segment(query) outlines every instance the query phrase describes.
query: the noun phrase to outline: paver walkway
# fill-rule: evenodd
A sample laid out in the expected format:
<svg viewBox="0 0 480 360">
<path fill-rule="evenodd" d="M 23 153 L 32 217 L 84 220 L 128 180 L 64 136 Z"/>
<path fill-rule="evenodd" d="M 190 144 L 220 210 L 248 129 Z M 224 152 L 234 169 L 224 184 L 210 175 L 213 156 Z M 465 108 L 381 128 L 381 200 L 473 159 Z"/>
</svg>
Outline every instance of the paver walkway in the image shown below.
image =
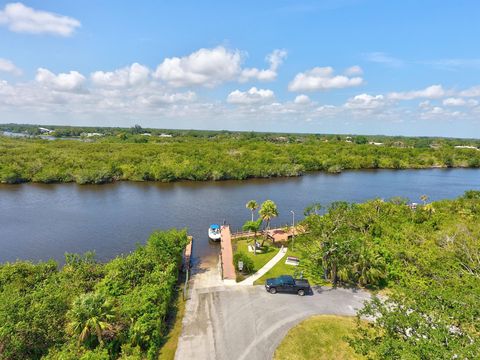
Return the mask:
<svg viewBox="0 0 480 360">
<path fill-rule="evenodd" d="M 239 283 L 237 284 L 240 285 L 253 285 L 255 281 L 261 277 L 277 264 L 285 256 L 287 252 L 287 248 L 286 247 L 282 247 L 276 255 L 260 269 L 255 273 Z"/>
</svg>

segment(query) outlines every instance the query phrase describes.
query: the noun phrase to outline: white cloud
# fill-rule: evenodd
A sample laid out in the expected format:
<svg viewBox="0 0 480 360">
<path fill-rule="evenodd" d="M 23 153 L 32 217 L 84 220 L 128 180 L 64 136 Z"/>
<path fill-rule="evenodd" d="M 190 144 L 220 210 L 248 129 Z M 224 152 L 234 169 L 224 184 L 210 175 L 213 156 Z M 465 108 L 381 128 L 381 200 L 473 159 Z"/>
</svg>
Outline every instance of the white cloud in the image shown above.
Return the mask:
<svg viewBox="0 0 480 360">
<path fill-rule="evenodd" d="M 255 68 L 247 68 L 242 70 L 239 81 L 244 82 L 251 80 L 271 81 L 276 79 L 278 67 L 282 64 L 288 53 L 284 50 L 277 49 L 270 53 L 266 58 L 270 65 L 269 69 L 262 70 Z"/>
<path fill-rule="evenodd" d="M 440 98 L 446 95 L 446 92 L 441 85 L 433 85 L 424 89 L 405 92 L 393 92 L 388 94 L 388 98 L 392 100 L 410 100 L 414 99 L 421 98 L 433 99 Z"/>
<path fill-rule="evenodd" d="M 422 109 L 427 109 L 431 107 L 431 104 L 429 100 L 424 100 L 426 101 L 423 101 L 419 103 L 419 107 Z"/>
<path fill-rule="evenodd" d="M 350 77 L 342 75 L 334 75 L 334 71 L 332 67 L 317 67 L 302 73 L 298 73 L 290 83 L 288 87 L 290 91 L 308 91 L 323 90 L 343 88 L 359 86 L 363 83 L 363 79 L 360 77 Z"/>
<path fill-rule="evenodd" d="M 450 111 L 438 106 L 434 106 L 429 108 L 428 108 L 423 112 L 419 115 L 421 119 L 429 120 L 432 119 L 446 119 L 457 118 L 461 117 L 465 115 L 463 112 L 457 111 Z"/>
<path fill-rule="evenodd" d="M 323 105 L 321 106 L 320 106 L 314 110 L 314 115 L 325 116 L 333 116 L 338 115 L 341 111 L 341 109 L 340 108 L 333 105 Z"/>
<path fill-rule="evenodd" d="M 396 68 L 404 66 L 404 61 L 400 59 L 396 58 L 393 57 L 383 52 L 373 52 L 365 54 L 365 56 L 366 60 L 372 62 L 382 64 L 386 66 L 392 67 Z"/>
<path fill-rule="evenodd" d="M 464 99 L 460 98 L 449 97 L 451 98 L 444 99 L 443 102 L 442 102 L 444 106 L 464 106 L 466 105 L 466 101 Z"/>
<path fill-rule="evenodd" d="M 478 105 L 479 103 L 478 101 L 474 99 L 470 99 L 466 100 L 462 98 L 449 97 L 451 98 L 444 99 L 442 103 L 445 106 L 459 107 L 466 106 L 473 107 Z"/>
<path fill-rule="evenodd" d="M 467 106 L 472 107 L 477 107 L 475 106 L 479 105 L 479 101 L 473 99 L 469 99 L 467 102 Z"/>
<path fill-rule="evenodd" d="M 383 95 L 375 95 L 375 96 L 363 93 L 365 94 L 360 94 L 355 96 L 351 98 L 345 103 L 345 107 L 350 109 L 354 109 L 371 110 L 380 108 L 385 105 L 385 100 Z"/>
<path fill-rule="evenodd" d="M 86 79 L 83 75 L 76 71 L 71 71 L 68 73 L 60 73 L 57 75 L 48 70 L 43 68 L 39 68 L 36 75 L 35 80 L 39 83 L 47 87 L 58 91 L 73 92 L 84 92 L 83 85 Z"/>
<path fill-rule="evenodd" d="M 308 104 L 312 101 L 311 100 L 307 95 L 302 94 L 297 96 L 296 97 L 294 101 L 295 104 L 303 105 Z"/>
<path fill-rule="evenodd" d="M 243 92 L 239 90 L 236 90 L 230 93 L 227 98 L 227 102 L 233 104 L 237 104 L 241 105 L 262 103 L 271 102 L 274 100 L 275 96 L 273 91 L 268 89 L 258 89 L 255 87 L 253 87 L 247 91 Z"/>
<path fill-rule="evenodd" d="M 163 81 L 169 85 L 176 87 L 195 86 L 202 86 L 211 87 L 233 79 L 240 73 L 241 65 L 241 56 L 239 51 L 231 51 L 221 46 L 211 49 L 207 49 L 203 48 L 187 56 L 179 58 L 180 57 L 167 58 L 158 66 L 154 74 L 156 78 Z"/>
<path fill-rule="evenodd" d="M 196 100 L 196 94 L 192 91 L 182 93 L 162 94 L 154 94 L 146 96 L 142 96 L 138 99 L 141 104 L 149 106 L 154 106 L 158 105 L 171 104 L 183 102 L 191 102 Z"/>
<path fill-rule="evenodd" d="M 22 72 L 14 63 L 7 59 L 1 58 L 0 59 L 0 72 L 6 72 L 17 76 L 22 74 Z"/>
<path fill-rule="evenodd" d="M 344 73 L 349 76 L 355 75 L 359 75 L 363 74 L 363 69 L 359 66 L 357 64 L 346 69 Z"/>
<path fill-rule="evenodd" d="M 134 63 L 130 66 L 126 67 L 110 72 L 97 71 L 91 74 L 91 79 L 94 84 L 98 86 L 109 87 L 115 87 L 119 88 L 124 87 L 141 85 L 146 83 L 149 78 L 150 70 L 146 67 L 138 63 Z"/>
<path fill-rule="evenodd" d="M 5 25 L 12 31 L 22 33 L 42 34 L 42 33 L 58 35 L 66 37 L 72 35 L 76 28 L 80 27 L 81 23 L 76 19 L 66 16 L 60 15 L 45 11 L 36 10 L 20 3 L 8 3 L 0 13 L 0 25 Z"/>
<path fill-rule="evenodd" d="M 475 86 L 468 89 L 464 90 L 459 93 L 460 96 L 469 97 L 480 97 L 480 86 Z"/>
</svg>

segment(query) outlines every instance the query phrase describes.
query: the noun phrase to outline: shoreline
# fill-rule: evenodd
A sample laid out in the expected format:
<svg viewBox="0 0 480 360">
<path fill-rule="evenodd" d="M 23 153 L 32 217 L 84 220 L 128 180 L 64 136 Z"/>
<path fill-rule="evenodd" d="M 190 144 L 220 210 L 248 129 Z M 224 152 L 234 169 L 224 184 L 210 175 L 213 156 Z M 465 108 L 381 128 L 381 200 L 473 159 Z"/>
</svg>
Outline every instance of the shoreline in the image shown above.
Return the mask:
<svg viewBox="0 0 480 360">
<path fill-rule="evenodd" d="M 393 172 L 400 171 L 445 170 L 480 170 L 480 167 L 460 166 L 452 166 L 450 167 L 438 165 L 426 167 L 398 168 L 354 168 L 342 169 L 342 171 L 333 173 L 325 170 L 320 170 L 306 171 L 296 175 L 283 175 L 263 177 L 257 177 L 253 176 L 242 179 L 220 179 L 216 180 L 212 179 L 202 180 L 180 179 L 171 181 L 153 180 L 114 179 L 113 181 L 109 181 L 97 183 L 79 183 L 75 181 L 55 182 L 42 182 L 28 181 L 12 183 L 6 182 L 0 182 L 0 186 L 15 186 L 27 184 L 42 185 L 74 184 L 80 186 L 99 186 L 110 185 L 120 183 L 156 184 L 196 183 L 215 183 L 238 182 L 278 180 L 301 178 L 307 176 L 321 175 L 338 176 L 344 173 L 359 172 L 370 172 L 391 171 Z"/>
</svg>

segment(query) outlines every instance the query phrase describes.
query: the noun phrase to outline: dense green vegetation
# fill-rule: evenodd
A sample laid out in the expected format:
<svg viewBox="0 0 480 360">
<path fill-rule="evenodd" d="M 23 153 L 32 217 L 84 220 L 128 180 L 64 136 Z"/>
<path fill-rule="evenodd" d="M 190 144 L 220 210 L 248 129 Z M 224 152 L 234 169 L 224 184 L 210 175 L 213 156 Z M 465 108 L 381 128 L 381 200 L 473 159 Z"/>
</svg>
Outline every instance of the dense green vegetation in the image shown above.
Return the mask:
<svg viewBox="0 0 480 360">
<path fill-rule="evenodd" d="M 255 177 L 297 176 L 309 171 L 326 171 L 337 173 L 345 169 L 368 169 L 387 168 L 391 169 L 445 167 L 480 167 L 480 151 L 475 149 L 458 149 L 456 145 L 480 146 L 480 141 L 474 140 L 416 138 L 402 138 L 326 135 L 309 135 L 184 131 L 167 131 L 173 137 L 161 137 L 162 131 L 150 129 L 77 128 L 53 127 L 56 134 L 66 136 L 69 132 L 79 135 L 88 131 L 95 131 L 106 136 L 83 137 L 76 141 L 58 140 L 52 141 L 35 138 L 11 138 L 0 135 L 0 183 L 38 182 L 46 183 L 57 182 L 76 182 L 80 184 L 92 183 L 96 184 L 121 180 L 146 181 L 206 180 L 245 179 Z M 11 125 L 2 128 L 17 131 L 38 131 L 38 127 Z M 368 144 L 379 140 L 383 145 Z"/>
<path fill-rule="evenodd" d="M 117 258 L 105 264 L 96 263 L 91 253 L 83 256 L 71 254 L 66 256 L 66 264 L 61 268 L 53 261 L 36 264 L 25 261 L 0 265 L 0 359 L 114 359 L 118 358 L 139 359 L 157 359 L 159 350 L 166 340 L 168 316 L 173 312 L 179 267 L 183 250 L 187 242 L 186 231 L 171 230 L 167 232 L 156 232 L 151 235 L 145 246 L 140 246 L 131 254 Z"/>
<path fill-rule="evenodd" d="M 361 286 L 377 289 L 387 288 L 386 296 L 375 297 L 358 316 L 366 316 L 371 320 L 368 327 L 359 327 L 356 337 L 350 341 L 352 346 L 361 354 L 373 359 L 477 359 L 480 351 L 480 192 L 469 191 L 461 198 L 430 203 L 426 202 L 416 208 L 409 207 L 404 200 L 396 198 L 389 201 L 375 200 L 362 204 L 333 203 L 323 217 L 312 212 L 304 222 L 310 233 L 299 238 L 296 245 L 303 255 L 301 267 L 309 278 L 325 279 L 334 284 Z"/>
</svg>

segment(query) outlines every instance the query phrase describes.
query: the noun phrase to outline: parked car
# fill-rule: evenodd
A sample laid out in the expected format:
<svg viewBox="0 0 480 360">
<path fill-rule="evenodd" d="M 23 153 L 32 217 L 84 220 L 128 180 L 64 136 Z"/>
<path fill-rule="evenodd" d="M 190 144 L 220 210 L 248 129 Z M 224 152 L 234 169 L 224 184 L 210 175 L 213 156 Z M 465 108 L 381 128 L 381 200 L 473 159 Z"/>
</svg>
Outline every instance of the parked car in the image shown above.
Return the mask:
<svg viewBox="0 0 480 360">
<path fill-rule="evenodd" d="M 265 287 L 268 292 L 272 294 L 279 292 L 295 293 L 301 296 L 303 296 L 311 290 L 308 280 L 304 279 L 295 279 L 291 276 L 287 275 L 283 275 L 279 277 L 267 279 L 265 283 Z"/>
</svg>

